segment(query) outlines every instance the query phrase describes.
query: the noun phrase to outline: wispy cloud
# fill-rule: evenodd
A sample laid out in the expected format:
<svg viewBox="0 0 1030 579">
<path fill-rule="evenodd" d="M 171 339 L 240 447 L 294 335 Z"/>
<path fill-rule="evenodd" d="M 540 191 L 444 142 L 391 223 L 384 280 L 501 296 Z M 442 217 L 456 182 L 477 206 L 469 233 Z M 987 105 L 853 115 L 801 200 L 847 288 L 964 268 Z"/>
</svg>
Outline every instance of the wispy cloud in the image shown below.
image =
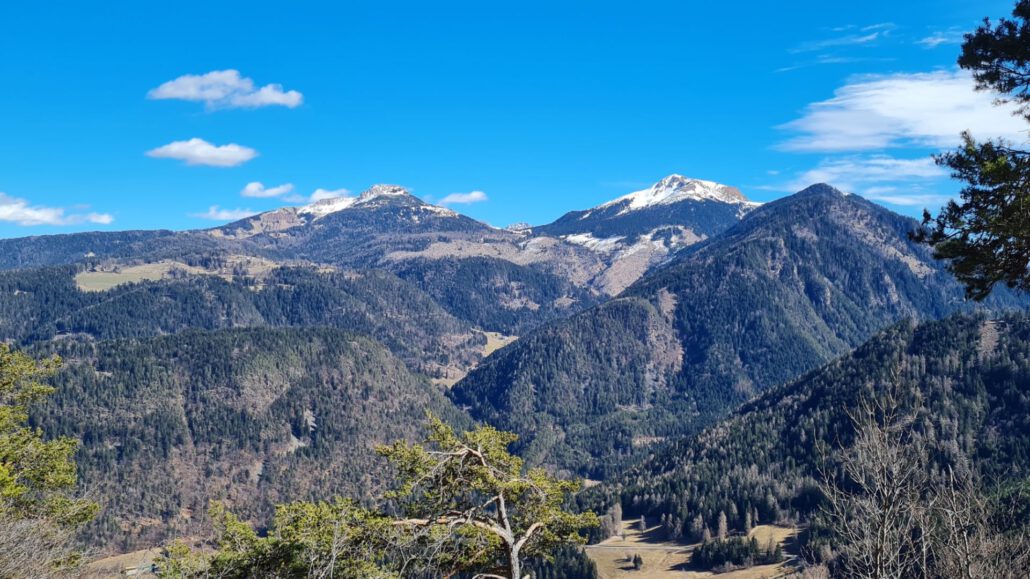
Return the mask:
<svg viewBox="0 0 1030 579">
<path fill-rule="evenodd" d="M 270 198 L 285 195 L 293 191 L 294 185 L 290 183 L 286 183 L 278 186 L 266 188 L 261 182 L 250 182 L 242 189 L 240 193 L 242 197 L 263 198 Z"/>
<path fill-rule="evenodd" d="M 894 23 L 880 23 L 861 27 L 845 27 L 834 30 L 839 32 L 850 29 L 856 32 L 818 40 L 804 42 L 791 49 L 790 52 L 795 54 L 809 52 L 813 52 L 843 47 L 867 45 L 888 36 L 895 27 Z"/>
<path fill-rule="evenodd" d="M 488 197 L 484 192 L 476 190 L 466 193 L 452 193 L 446 196 L 439 201 L 439 205 L 470 204 L 488 201 Z"/>
<path fill-rule="evenodd" d="M 883 203 L 906 207 L 910 207 L 929 208 L 942 205 L 948 201 L 950 196 L 932 193 L 904 192 L 898 191 L 897 188 L 884 187 L 882 188 L 872 188 L 862 193 L 865 198 Z"/>
<path fill-rule="evenodd" d="M 778 145 L 781 150 L 814 152 L 861 151 L 906 146 L 951 146 L 957 143 L 962 130 L 970 130 L 975 134 L 1004 137 L 1022 142 L 1026 136 L 1019 130 L 1020 124 L 1012 121 L 1012 106 L 996 106 L 993 95 L 986 92 L 977 92 L 969 75 L 963 72 L 938 71 L 929 73 L 882 75 L 858 77 L 836 91 L 833 98 L 809 105 L 802 117 L 779 128 L 799 134 Z"/>
<path fill-rule="evenodd" d="M 882 155 L 872 156 L 851 156 L 840 158 L 823 159 L 816 167 L 802 172 L 784 186 L 785 190 L 796 191 L 815 183 L 828 183 L 843 190 L 861 193 L 870 191 L 873 184 L 894 183 L 901 181 L 912 181 L 938 178 L 946 176 L 946 172 L 936 165 L 931 157 L 922 157 L 905 159 Z"/>
<path fill-rule="evenodd" d="M 883 155 L 850 155 L 845 157 L 825 158 L 814 168 L 796 174 L 788 180 L 774 185 L 758 187 L 765 190 L 795 192 L 817 183 L 827 183 L 844 191 L 858 194 L 869 199 L 899 206 L 914 207 L 931 207 L 943 204 L 949 197 L 936 191 L 936 183 L 947 176 L 946 172 L 936 165 L 931 157 L 899 158 Z"/>
<path fill-rule="evenodd" d="M 0 191 L 0 222 L 8 222 L 23 226 L 51 225 L 56 226 L 88 223 L 105 225 L 111 223 L 115 220 L 112 215 L 105 213 L 67 213 L 66 208 L 32 205 L 26 200 L 10 196 Z"/>
<path fill-rule="evenodd" d="M 964 39 L 964 31 L 957 28 L 953 28 L 943 31 L 938 31 L 931 34 L 916 41 L 916 44 L 928 49 L 932 49 L 942 45 L 946 45 L 961 44 Z"/>
<path fill-rule="evenodd" d="M 203 219 L 218 221 L 234 221 L 255 215 L 259 212 L 250 209 L 238 208 L 234 209 L 222 208 L 217 205 L 212 205 L 206 212 L 190 214 L 190 216 Z"/>
<path fill-rule="evenodd" d="M 294 90 L 284 91 L 281 84 L 269 84 L 258 88 L 252 79 L 242 76 L 238 70 L 211 71 L 201 75 L 184 75 L 167 82 L 152 90 L 147 95 L 149 99 L 158 100 L 172 99 L 199 102 L 204 102 L 208 109 L 229 108 L 256 108 L 268 106 L 285 106 L 292 109 L 303 103 L 303 94 Z"/>
<path fill-rule="evenodd" d="M 835 54 L 820 54 L 806 61 L 783 67 L 776 69 L 775 72 L 780 73 L 788 72 L 815 66 L 824 65 L 851 64 L 873 62 L 891 62 L 897 59 L 893 57 L 850 56 L 843 56 Z"/>
<path fill-rule="evenodd" d="M 180 160 L 189 165 L 202 165 L 218 167 L 232 167 L 240 165 L 258 156 L 258 152 L 251 148 L 235 144 L 217 146 L 199 138 L 193 138 L 186 141 L 176 141 L 160 147 L 147 151 L 146 155 L 155 158 L 166 158 Z"/>
</svg>

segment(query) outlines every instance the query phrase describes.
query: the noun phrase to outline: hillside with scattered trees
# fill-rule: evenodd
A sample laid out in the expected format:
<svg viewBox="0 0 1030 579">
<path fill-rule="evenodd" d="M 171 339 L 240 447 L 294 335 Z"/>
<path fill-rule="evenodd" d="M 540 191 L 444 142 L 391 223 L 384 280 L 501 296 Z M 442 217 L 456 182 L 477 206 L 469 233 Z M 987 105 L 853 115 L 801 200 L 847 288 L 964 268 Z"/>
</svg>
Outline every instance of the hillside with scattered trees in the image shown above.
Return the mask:
<svg viewBox="0 0 1030 579">
<path fill-rule="evenodd" d="M 440 388 L 410 371 L 402 361 L 368 337 L 331 329 L 257 329 L 186 332 L 148 339 L 97 342 L 69 340 L 42 344 L 32 350 L 39 355 L 59 354 L 66 362 L 52 380 L 56 393 L 33 413 L 33 424 L 45 425 L 48 433 L 82 440 L 77 460 L 81 485 L 93 491 L 103 508 L 86 532 L 92 544 L 121 551 L 160 544 L 171 537 L 201 533 L 209 527 L 205 515 L 210 500 L 224 500 L 243 516 L 267 521 L 276 503 L 341 495 L 359 498 L 371 495 L 383 482 L 383 464 L 374 456 L 375 445 L 416 436 L 428 410 L 457 425 L 467 424 L 467 418 L 448 401 Z"/>
<path fill-rule="evenodd" d="M 847 454 L 862 441 L 861 415 L 868 406 L 894 400 L 892 412 L 905 417 L 905 429 L 894 448 L 915 445 L 907 460 L 893 459 L 886 464 L 920 464 L 928 488 L 946 487 L 956 478 L 975 482 L 994 505 L 982 514 L 1005 529 L 1021 529 L 1030 523 L 1030 399 L 1025 386 L 1030 383 L 1030 316 L 1010 315 L 995 319 L 962 316 L 917 325 L 906 321 L 888 329 L 852 353 L 796 381 L 774 389 L 737 409 L 731 417 L 695 436 L 678 440 L 592 495 L 595 509 L 617 500 L 626 515 L 659 518 L 668 537 L 696 542 L 725 521 L 730 531 L 745 531 L 758 524 L 811 525 L 813 530 L 805 536 L 806 556 L 815 561 L 832 558 L 835 546 L 827 527 L 827 481 L 841 481 L 852 491 L 856 479 L 847 469 Z M 886 409 L 880 408 L 873 416 L 882 421 Z"/>
</svg>

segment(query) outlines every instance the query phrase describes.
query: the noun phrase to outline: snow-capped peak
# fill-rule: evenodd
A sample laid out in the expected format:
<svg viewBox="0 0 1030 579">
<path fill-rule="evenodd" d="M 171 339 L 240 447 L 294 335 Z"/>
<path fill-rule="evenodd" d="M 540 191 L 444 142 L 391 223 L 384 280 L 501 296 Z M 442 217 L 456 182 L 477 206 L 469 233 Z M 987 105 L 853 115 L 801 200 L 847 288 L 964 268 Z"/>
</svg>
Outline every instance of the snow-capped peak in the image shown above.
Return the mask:
<svg viewBox="0 0 1030 579">
<path fill-rule="evenodd" d="M 673 174 L 661 180 L 648 189 L 634 192 L 604 204 L 599 207 L 606 207 L 629 202 L 621 213 L 659 205 L 675 203 L 684 200 L 713 201 L 732 204 L 750 204 L 737 188 L 724 185 L 709 181 L 690 179 L 678 174 Z"/>
<path fill-rule="evenodd" d="M 376 184 L 365 191 L 359 196 L 341 196 L 320 200 L 301 207 L 297 210 L 297 214 L 309 214 L 319 217 L 385 197 L 395 197 L 409 195 L 408 191 L 402 187 L 393 185 Z"/>
<path fill-rule="evenodd" d="M 365 191 L 359 196 L 343 196 L 320 200 L 298 208 L 296 213 L 312 215 L 315 219 L 346 209 L 361 207 L 377 208 L 384 205 L 391 199 L 402 199 L 401 205 L 411 208 L 451 217 L 459 215 L 449 209 L 424 203 L 410 195 L 409 191 L 402 187 L 394 185 L 376 184 Z"/>
<path fill-rule="evenodd" d="M 367 202 L 382 197 L 393 197 L 409 195 L 410 193 L 405 188 L 396 185 L 376 184 L 371 187 L 360 195 L 358 199 L 359 203 Z"/>
</svg>

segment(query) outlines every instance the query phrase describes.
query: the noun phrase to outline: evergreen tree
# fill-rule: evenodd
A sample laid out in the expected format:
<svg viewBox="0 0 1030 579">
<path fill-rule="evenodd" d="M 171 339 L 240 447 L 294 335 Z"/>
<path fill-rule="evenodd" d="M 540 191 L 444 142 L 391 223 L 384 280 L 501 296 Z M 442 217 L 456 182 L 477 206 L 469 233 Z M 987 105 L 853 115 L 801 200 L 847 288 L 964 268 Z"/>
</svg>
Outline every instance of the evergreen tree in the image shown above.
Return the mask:
<svg viewBox="0 0 1030 579">
<path fill-rule="evenodd" d="M 94 517 L 98 508 L 97 504 L 71 496 L 77 481 L 76 466 L 73 459 L 79 441 L 66 436 L 45 440 L 42 430 L 28 426 L 29 408 L 52 393 L 54 388 L 43 385 L 41 380 L 52 374 L 61 364 L 58 358 L 37 361 L 0 343 L 0 578 L 47 577 L 59 568 L 76 562 L 72 536 L 75 530 Z"/>
<path fill-rule="evenodd" d="M 1030 292 L 1030 151 L 1017 148 L 1001 140 L 976 142 L 969 133 L 962 133 L 963 145 L 956 150 L 935 157 L 938 164 L 950 168 L 954 177 L 965 182 L 960 202 L 950 201 L 935 218 L 924 211 L 924 229 L 913 235 L 916 239 L 934 245 L 936 258 L 950 260 L 949 268 L 966 287 L 967 295 L 975 299 L 984 299 L 998 283 Z M 995 27 L 988 21 L 965 38 L 958 64 L 973 74 L 978 89 L 996 91 L 1002 95 L 1000 100 L 1014 102 L 1023 118 L 1030 121 L 1030 0 L 1018 0 L 1013 12 L 1013 19 L 1002 19 Z"/>
</svg>

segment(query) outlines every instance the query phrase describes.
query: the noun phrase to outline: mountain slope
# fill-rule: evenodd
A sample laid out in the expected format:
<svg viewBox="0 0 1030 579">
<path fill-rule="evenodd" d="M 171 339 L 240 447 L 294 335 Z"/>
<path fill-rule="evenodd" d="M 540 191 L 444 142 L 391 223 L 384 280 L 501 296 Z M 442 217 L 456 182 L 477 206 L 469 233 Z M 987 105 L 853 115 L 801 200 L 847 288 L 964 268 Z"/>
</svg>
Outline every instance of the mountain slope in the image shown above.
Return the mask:
<svg viewBox="0 0 1030 579">
<path fill-rule="evenodd" d="M 906 234 L 916 222 L 822 184 L 756 209 L 727 232 L 689 248 L 609 302 L 597 308 L 544 327 L 495 354 L 451 390 L 452 398 L 479 419 L 522 434 L 523 450 L 531 461 L 600 476 L 620 456 L 660 438 L 698 430 L 756 393 L 808 371 L 862 343 L 880 329 L 904 317 L 936 318 L 965 307 L 961 289 L 923 247 L 909 241 Z M 1016 302 L 1001 295 L 988 305 L 995 307 Z"/>
<path fill-rule="evenodd" d="M 967 455 L 975 467 L 992 485 L 1030 479 L 1030 316 L 1015 313 L 995 320 L 963 316 L 923 324 L 901 323 L 881 333 L 854 352 L 790 384 L 778 387 L 739 408 L 732 416 L 699 434 L 678 441 L 610 484 L 602 493 L 616 492 L 633 515 L 644 514 L 671 520 L 669 530 L 689 537 L 689 520 L 698 515 L 711 527 L 721 510 L 728 514 L 730 528 L 743 529 L 745 513 L 754 508 L 761 522 L 783 521 L 795 517 L 807 518 L 816 508 L 814 489 L 823 453 L 849 444 L 855 432 L 847 413 L 864 397 L 876 398 L 888 384 L 898 383 L 901 392 L 919 392 L 922 402 L 915 424 L 931 451 L 932 460 L 940 467 L 965 468 Z"/>
<path fill-rule="evenodd" d="M 477 326 L 509 334 L 519 334 L 538 324 L 599 303 L 595 292 L 590 289 L 594 278 L 603 268 L 603 262 L 589 250 L 556 240 L 527 240 L 508 231 L 499 230 L 452 211 L 423 202 L 398 186 L 376 186 L 355 199 L 332 199 L 294 210 L 305 226 L 254 234 L 246 239 L 263 254 L 346 267 L 374 267 L 389 270 L 413 282 L 435 298 L 450 313 Z M 218 231 L 240 231 L 241 224 L 232 224 Z M 455 287 L 456 272 L 463 285 Z"/>
<path fill-rule="evenodd" d="M 55 378 L 56 393 L 32 420 L 53 435 L 67 434 L 83 440 L 77 458 L 81 483 L 103 504 L 100 516 L 86 531 L 92 544 L 119 550 L 158 545 L 171 536 L 188 536 L 206 533 L 205 513 L 210 500 L 225 499 L 242 514 L 266 521 L 274 504 L 286 501 L 342 495 L 360 497 L 372 492 L 385 465 L 374 456 L 374 445 L 417 435 L 428 410 L 460 425 L 465 419 L 436 386 L 408 371 L 405 364 L 368 338 L 336 330 L 255 328 L 181 334 L 150 339 L 91 342 L 67 340 L 38 345 L 36 353 L 57 352 L 65 359 L 65 368 Z"/>
<path fill-rule="evenodd" d="M 530 238 L 490 226 L 450 210 L 423 202 L 399 186 L 375 185 L 360 196 L 328 199 L 300 207 L 285 207 L 204 231 L 169 232 L 165 231 L 93 233 L 0 240 L 0 269 L 25 269 L 66 264 L 106 270 L 145 266 L 165 260 L 192 263 L 255 261 L 284 266 L 328 266 L 342 270 L 382 269 L 407 277 L 439 300 L 446 310 L 467 322 L 507 334 L 520 333 L 544 322 L 596 304 L 602 299 L 595 287 L 595 279 L 606 267 L 603 259 L 588 249 L 553 238 Z M 469 273 L 461 300 L 442 299 L 453 287 L 447 275 L 457 269 Z"/>
<path fill-rule="evenodd" d="M 418 288 L 385 271 L 319 272 L 306 268 L 278 268 L 254 280 L 245 276 L 228 280 L 212 275 L 194 275 L 118 286 L 101 292 L 82 292 L 75 283 L 75 267 L 62 267 L 0 272 L 0 338 L 26 345 L 64 336 L 95 339 L 142 338 L 182 332 L 192 329 L 207 330 L 249 327 L 335 327 L 361 333 L 379 340 L 417 372 L 441 379 L 461 372 L 479 361 L 485 338 L 470 325 L 454 317 Z"/>
</svg>

